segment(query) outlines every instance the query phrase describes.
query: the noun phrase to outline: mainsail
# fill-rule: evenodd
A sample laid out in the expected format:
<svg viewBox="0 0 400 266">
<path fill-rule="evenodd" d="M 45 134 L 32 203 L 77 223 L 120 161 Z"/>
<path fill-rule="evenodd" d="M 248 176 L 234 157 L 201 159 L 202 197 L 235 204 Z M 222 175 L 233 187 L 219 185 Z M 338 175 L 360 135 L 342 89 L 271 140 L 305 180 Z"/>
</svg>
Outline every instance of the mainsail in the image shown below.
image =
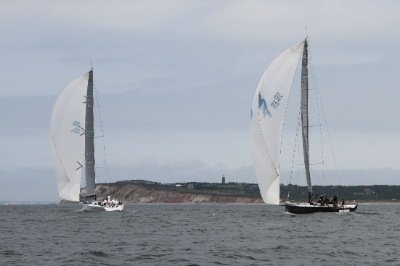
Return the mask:
<svg viewBox="0 0 400 266">
<path fill-rule="evenodd" d="M 94 147 L 92 146 L 91 151 L 85 150 L 85 139 L 92 138 L 91 144 L 93 141 L 93 91 L 88 98 L 89 92 L 93 90 L 93 73 L 91 71 L 76 79 L 66 86 L 58 98 L 54 106 L 51 121 L 51 140 L 55 156 L 58 192 L 61 199 L 72 201 L 79 201 L 80 187 L 80 182 L 84 163 L 86 172 L 93 172 L 93 185 L 94 183 L 94 168 L 90 169 L 94 164 Z M 88 99 L 90 103 L 91 97 L 91 117 L 87 113 Z M 88 119 L 92 121 L 91 127 L 86 125 Z M 87 186 L 90 186 L 92 182 L 90 178 L 87 182 Z M 92 154 L 93 150 L 93 160 L 90 160 Z"/>
<path fill-rule="evenodd" d="M 251 112 L 251 142 L 253 159 L 261 195 L 265 203 L 272 204 L 279 204 L 280 194 L 280 172 L 279 168 L 280 148 L 283 122 L 289 94 L 299 60 L 303 52 L 304 42 L 302 42 L 281 53 L 269 66 L 263 75 L 259 83 L 254 96 Z"/>
</svg>

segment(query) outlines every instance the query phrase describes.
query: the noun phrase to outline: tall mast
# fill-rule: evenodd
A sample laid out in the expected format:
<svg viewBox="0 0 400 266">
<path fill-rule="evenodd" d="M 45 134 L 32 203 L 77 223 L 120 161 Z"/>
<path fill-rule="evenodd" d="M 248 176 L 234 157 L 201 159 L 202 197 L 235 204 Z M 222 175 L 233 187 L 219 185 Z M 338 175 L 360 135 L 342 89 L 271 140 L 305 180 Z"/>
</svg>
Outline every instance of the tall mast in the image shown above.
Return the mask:
<svg viewBox="0 0 400 266">
<path fill-rule="evenodd" d="M 85 129 L 85 171 L 86 189 L 87 189 L 86 193 L 86 197 L 95 196 L 95 168 L 94 145 L 94 125 L 93 102 L 94 104 L 93 97 L 93 69 L 91 69 L 89 73 L 89 77 L 86 98 L 86 106 Z"/>
<path fill-rule="evenodd" d="M 303 56 L 302 60 L 301 83 L 301 113 L 302 133 L 304 162 L 307 182 L 308 188 L 308 200 L 311 201 L 312 195 L 312 188 L 310 172 L 309 161 L 309 127 L 308 104 L 308 46 L 307 39 L 305 39 L 304 44 Z"/>
</svg>

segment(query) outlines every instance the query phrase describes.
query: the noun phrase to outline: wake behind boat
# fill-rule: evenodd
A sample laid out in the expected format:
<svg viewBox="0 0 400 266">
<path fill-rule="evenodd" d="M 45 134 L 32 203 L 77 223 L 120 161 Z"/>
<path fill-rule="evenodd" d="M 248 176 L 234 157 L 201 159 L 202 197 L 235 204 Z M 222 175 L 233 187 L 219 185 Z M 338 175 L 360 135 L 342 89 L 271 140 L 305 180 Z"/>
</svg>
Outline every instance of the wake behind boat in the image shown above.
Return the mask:
<svg viewBox="0 0 400 266">
<path fill-rule="evenodd" d="M 95 163 L 94 130 L 94 117 L 93 108 L 94 104 L 93 93 L 93 68 L 91 70 L 73 81 L 65 87 L 55 103 L 51 120 L 51 140 L 55 156 L 58 192 L 61 199 L 66 201 L 79 202 L 81 189 L 80 190 L 81 178 L 84 174 L 86 187 L 83 191 L 82 202 L 86 209 L 101 210 L 108 211 L 123 210 L 124 205 L 118 201 L 111 202 L 109 198 L 104 201 L 97 201 L 95 190 Z"/>
<path fill-rule="evenodd" d="M 301 55 L 302 57 L 301 82 L 301 100 L 300 109 L 303 155 L 308 192 L 308 202 L 302 203 L 287 202 L 284 204 L 286 211 L 293 213 L 338 212 L 348 212 L 357 210 L 358 204 L 346 204 L 343 200 L 342 204 L 338 204 L 337 199 L 328 200 L 326 196 L 317 200 L 313 200 L 313 194 L 310 171 L 309 148 L 309 112 L 308 63 L 308 39 L 290 48 L 280 54 L 269 66 L 263 75 L 256 90 L 251 111 L 251 139 L 253 159 L 261 195 L 265 203 L 278 205 L 280 201 L 280 155 L 282 128 L 290 90 Z"/>
</svg>

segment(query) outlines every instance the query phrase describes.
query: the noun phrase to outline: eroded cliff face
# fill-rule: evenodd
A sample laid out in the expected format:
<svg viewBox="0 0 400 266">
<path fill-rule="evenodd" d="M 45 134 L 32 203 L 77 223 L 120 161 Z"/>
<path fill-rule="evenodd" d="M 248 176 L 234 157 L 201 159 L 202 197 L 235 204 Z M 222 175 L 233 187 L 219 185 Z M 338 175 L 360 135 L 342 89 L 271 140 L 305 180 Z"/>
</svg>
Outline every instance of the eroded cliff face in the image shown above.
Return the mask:
<svg viewBox="0 0 400 266">
<path fill-rule="evenodd" d="M 109 195 L 125 203 L 260 203 L 262 202 L 261 198 L 242 196 L 222 195 L 218 195 L 218 193 L 213 193 L 197 192 L 194 190 L 189 191 L 185 189 L 180 190 L 178 189 L 173 189 L 148 186 L 140 184 L 126 184 L 122 185 L 113 183 L 115 184 L 98 184 L 96 187 L 96 192 L 98 200 L 101 200 L 105 198 Z"/>
</svg>

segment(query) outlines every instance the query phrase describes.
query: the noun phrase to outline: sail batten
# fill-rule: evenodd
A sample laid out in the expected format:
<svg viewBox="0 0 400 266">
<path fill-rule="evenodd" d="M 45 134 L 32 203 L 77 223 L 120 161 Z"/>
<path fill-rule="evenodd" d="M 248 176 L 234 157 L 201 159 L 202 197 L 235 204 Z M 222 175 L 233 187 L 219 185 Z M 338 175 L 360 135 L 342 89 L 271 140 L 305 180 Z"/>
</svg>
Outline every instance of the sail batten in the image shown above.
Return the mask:
<svg viewBox="0 0 400 266">
<path fill-rule="evenodd" d="M 281 135 L 282 131 L 284 117 L 290 90 L 299 61 L 303 52 L 303 42 L 283 52 L 272 62 L 264 73 L 255 92 L 251 113 L 251 142 L 253 159 L 261 195 L 265 203 L 272 204 L 279 204 L 280 198 L 280 172 L 279 167 Z"/>
</svg>

